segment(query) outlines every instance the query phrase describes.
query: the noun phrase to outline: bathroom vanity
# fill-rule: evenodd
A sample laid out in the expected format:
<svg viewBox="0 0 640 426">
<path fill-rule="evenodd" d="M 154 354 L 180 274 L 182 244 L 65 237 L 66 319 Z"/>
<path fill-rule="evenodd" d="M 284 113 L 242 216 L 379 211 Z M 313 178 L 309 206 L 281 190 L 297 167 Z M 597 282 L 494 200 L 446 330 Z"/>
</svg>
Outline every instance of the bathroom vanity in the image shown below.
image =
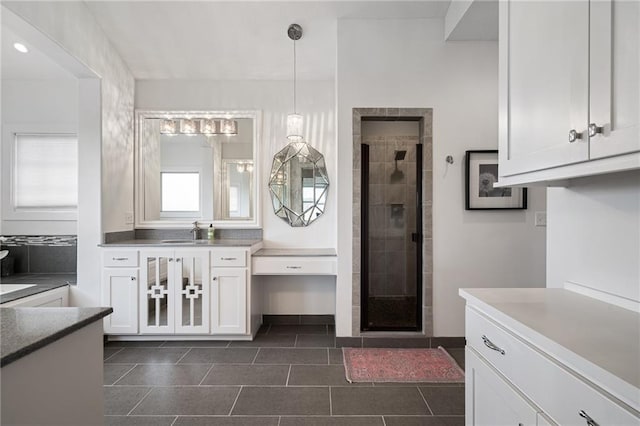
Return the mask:
<svg viewBox="0 0 640 426">
<path fill-rule="evenodd" d="M 252 340 L 262 323 L 262 289 L 255 275 L 336 275 L 337 259 L 335 249 L 263 249 L 261 240 L 230 240 L 133 240 L 103 245 L 102 304 L 113 307 L 114 313 L 105 319 L 104 330 L 113 339 L 174 339 Z"/>
<path fill-rule="evenodd" d="M 256 334 L 261 322 L 260 301 L 259 294 L 253 290 L 251 280 L 251 255 L 262 247 L 261 240 L 230 240 L 133 240 L 103 245 L 102 303 L 114 307 L 114 314 L 105 320 L 105 332 L 115 338 L 119 336 L 150 336 L 168 338 L 187 335 L 191 338 L 250 340 Z"/>
</svg>

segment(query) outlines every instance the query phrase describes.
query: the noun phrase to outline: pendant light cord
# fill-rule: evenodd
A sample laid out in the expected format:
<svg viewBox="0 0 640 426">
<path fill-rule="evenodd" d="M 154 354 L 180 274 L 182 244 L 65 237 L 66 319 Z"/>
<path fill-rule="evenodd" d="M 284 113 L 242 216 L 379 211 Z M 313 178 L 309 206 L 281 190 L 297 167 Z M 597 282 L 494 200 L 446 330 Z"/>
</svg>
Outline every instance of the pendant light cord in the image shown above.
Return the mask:
<svg viewBox="0 0 640 426">
<path fill-rule="evenodd" d="M 296 105 L 296 41 L 294 38 L 293 43 L 293 78 L 293 107 L 294 114 L 297 114 Z"/>
</svg>

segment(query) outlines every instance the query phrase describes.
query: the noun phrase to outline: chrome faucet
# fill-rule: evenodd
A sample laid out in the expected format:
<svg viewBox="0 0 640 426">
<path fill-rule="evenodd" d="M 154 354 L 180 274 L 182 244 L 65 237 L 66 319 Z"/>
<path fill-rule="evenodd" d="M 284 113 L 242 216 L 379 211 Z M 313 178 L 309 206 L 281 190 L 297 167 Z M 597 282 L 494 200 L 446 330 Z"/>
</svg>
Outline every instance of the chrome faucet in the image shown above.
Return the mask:
<svg viewBox="0 0 640 426">
<path fill-rule="evenodd" d="M 199 233 L 201 229 L 198 226 L 198 222 L 196 221 L 192 223 L 194 227 L 193 227 L 190 232 L 193 233 L 193 239 L 196 240 L 198 239 Z"/>
</svg>

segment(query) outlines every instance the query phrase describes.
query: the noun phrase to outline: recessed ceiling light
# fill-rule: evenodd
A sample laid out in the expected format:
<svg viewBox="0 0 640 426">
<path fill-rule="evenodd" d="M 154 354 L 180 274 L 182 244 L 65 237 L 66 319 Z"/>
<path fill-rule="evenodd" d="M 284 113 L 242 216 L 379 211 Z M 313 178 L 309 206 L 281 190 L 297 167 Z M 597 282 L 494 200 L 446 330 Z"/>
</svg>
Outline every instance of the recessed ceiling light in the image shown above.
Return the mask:
<svg viewBox="0 0 640 426">
<path fill-rule="evenodd" d="M 22 53 L 26 53 L 29 51 L 27 47 L 24 44 L 17 42 L 13 45 L 16 50 Z"/>
</svg>

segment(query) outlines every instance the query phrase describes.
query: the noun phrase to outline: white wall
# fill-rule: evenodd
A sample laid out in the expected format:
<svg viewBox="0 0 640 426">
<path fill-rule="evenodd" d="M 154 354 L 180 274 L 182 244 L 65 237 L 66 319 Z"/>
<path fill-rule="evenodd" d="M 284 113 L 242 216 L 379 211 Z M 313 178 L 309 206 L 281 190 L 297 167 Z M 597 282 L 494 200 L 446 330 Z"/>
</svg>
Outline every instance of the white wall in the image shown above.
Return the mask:
<svg viewBox="0 0 640 426">
<path fill-rule="evenodd" d="M 341 213 L 338 218 L 338 264 L 336 330 L 338 336 L 351 336 L 352 258 L 352 107 L 433 107 L 433 160 L 434 328 L 435 336 L 464 336 L 464 302 L 458 295 L 458 287 L 520 287 L 545 285 L 545 228 L 534 228 L 534 211 L 545 211 L 545 190 L 530 190 L 528 211 L 464 211 L 464 151 L 472 149 L 497 149 L 497 42 L 443 42 L 443 20 L 416 19 L 412 20 L 341 20 L 338 24 L 337 96 L 338 108 L 338 202 Z M 446 155 L 453 155 L 455 163 L 449 166 L 445 161 Z"/>
<path fill-rule="evenodd" d="M 135 108 L 150 110 L 253 110 L 258 109 L 262 111 L 262 127 L 259 132 L 261 138 L 259 147 L 261 160 L 259 166 L 258 182 L 262 204 L 262 215 L 263 241 L 265 247 L 310 248 L 335 248 L 337 237 L 337 144 L 335 136 L 335 102 L 333 81 L 298 81 L 297 109 L 305 118 L 305 139 L 324 155 L 331 184 L 325 214 L 308 227 L 293 228 L 274 215 L 267 185 L 274 155 L 286 145 L 286 116 L 292 110 L 291 81 L 231 81 L 137 80 Z M 335 277 L 259 277 L 260 286 L 265 290 L 265 314 L 333 314 L 335 310 Z"/>
<path fill-rule="evenodd" d="M 79 78 L 79 180 L 78 253 L 78 284 L 72 293 L 72 304 L 80 306 L 99 305 L 101 300 L 100 291 L 100 252 L 97 245 L 102 242 L 102 233 L 132 229 L 132 224 L 125 224 L 125 212 L 133 210 L 133 114 L 134 80 L 126 65 L 119 56 L 89 10 L 83 2 L 12 2 L 2 4 L 44 34 L 56 44 L 56 58 L 75 57 L 75 76 Z"/>
<path fill-rule="evenodd" d="M 33 80 L 2 80 L 1 106 L 2 112 L 2 144 L 3 152 L 2 159 L 3 187 L 2 191 L 3 205 L 8 207 L 8 197 L 10 192 L 8 175 L 11 171 L 10 162 L 11 162 L 10 149 L 13 142 L 13 134 L 17 131 L 21 132 L 78 133 L 78 84 L 76 79 L 71 76 L 67 79 Z M 4 214 L 0 226 L 0 234 L 7 235 L 75 235 L 77 231 L 77 220 L 8 220 Z"/>
<path fill-rule="evenodd" d="M 567 281 L 592 289 L 640 302 L 640 171 L 634 171 L 573 180 L 570 186 L 565 188 L 548 188 L 548 196 L 547 286 L 562 288 Z"/>
</svg>

